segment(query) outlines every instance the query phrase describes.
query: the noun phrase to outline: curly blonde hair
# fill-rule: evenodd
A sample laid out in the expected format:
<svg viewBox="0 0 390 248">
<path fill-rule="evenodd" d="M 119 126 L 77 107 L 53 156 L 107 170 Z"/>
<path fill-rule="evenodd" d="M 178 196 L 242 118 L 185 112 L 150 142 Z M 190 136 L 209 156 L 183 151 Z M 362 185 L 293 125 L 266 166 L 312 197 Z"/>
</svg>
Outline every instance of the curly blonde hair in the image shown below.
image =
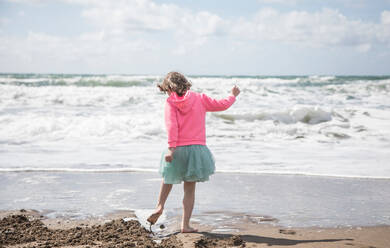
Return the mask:
<svg viewBox="0 0 390 248">
<path fill-rule="evenodd" d="M 180 96 L 184 95 L 187 90 L 189 90 L 192 85 L 186 78 L 185 76 L 178 72 L 169 72 L 164 79 L 162 83 L 163 84 L 158 84 L 157 86 L 160 90 L 161 91 L 165 93 L 174 91 L 175 92 Z"/>
</svg>

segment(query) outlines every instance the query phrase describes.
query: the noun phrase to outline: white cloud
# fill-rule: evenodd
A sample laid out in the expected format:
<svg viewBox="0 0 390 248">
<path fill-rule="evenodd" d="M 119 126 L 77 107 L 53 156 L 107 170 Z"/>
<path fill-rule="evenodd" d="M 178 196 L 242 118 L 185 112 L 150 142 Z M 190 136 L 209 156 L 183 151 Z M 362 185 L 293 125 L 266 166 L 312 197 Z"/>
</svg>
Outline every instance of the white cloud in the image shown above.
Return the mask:
<svg viewBox="0 0 390 248">
<path fill-rule="evenodd" d="M 366 52 L 368 52 L 371 48 L 371 44 L 361 44 L 356 46 L 356 50 L 363 53 Z"/>
<path fill-rule="evenodd" d="M 323 4 L 328 4 L 329 2 L 330 1 L 314 0 L 257 0 L 259 4 L 272 5 L 276 5 L 276 4 L 280 5 L 284 5 L 291 6 L 299 4 L 305 4 L 309 3 L 311 4 L 315 4 L 318 6 L 323 6 Z M 364 0 L 337 0 L 339 1 L 334 1 L 338 3 L 336 4 L 343 5 L 349 8 L 362 8 L 366 7 L 369 2 L 370 1 Z"/>
<path fill-rule="evenodd" d="M 0 18 L 0 27 L 9 23 L 11 21 L 7 18 Z"/>
<path fill-rule="evenodd" d="M 161 4 L 148 0 L 56 0 L 67 4 L 78 5 L 82 8 L 81 15 L 93 28 L 88 32 L 80 34 L 75 37 L 65 37 L 30 31 L 25 38 L 14 38 L 1 33 L 0 42 L 0 54 L 18 58 L 22 61 L 34 61 L 42 59 L 68 62 L 105 63 L 109 61 L 116 61 L 136 60 L 140 58 L 142 53 L 160 49 L 168 49 L 156 37 L 165 37 L 165 42 L 170 43 L 169 49 L 174 49 L 174 53 L 178 55 L 186 55 L 201 47 L 214 42 L 219 44 L 221 37 L 234 46 L 257 46 L 259 42 L 266 41 L 303 46 L 327 48 L 332 47 L 349 47 L 359 52 L 368 52 L 379 44 L 390 44 L 390 11 L 382 11 L 379 23 L 351 19 L 334 9 L 324 9 L 315 12 L 301 11 L 292 11 L 282 12 L 272 8 L 262 8 L 253 15 L 234 19 L 225 18 L 209 11 L 195 11 L 172 4 Z M 45 4 L 53 2 L 48 0 L 32 0 L 33 3 Z M 287 3 L 283 0 L 260 0 L 269 3 Z M 3 17 L 0 21 L 0 27 L 8 22 Z M 32 2 L 24 0 L 9 0 L 13 2 Z M 304 0 L 293 0 L 287 2 L 294 3 Z M 156 56 L 163 52 L 159 51 Z M 138 57 L 132 55 L 136 53 Z"/>
<path fill-rule="evenodd" d="M 257 1 L 261 4 L 283 4 L 294 5 L 298 2 L 300 1 L 298 0 L 259 0 Z"/>
<path fill-rule="evenodd" d="M 206 11 L 195 12 L 185 8 L 172 4 L 158 4 L 149 0 L 124 0 L 112 1 L 102 0 L 98 1 L 90 0 L 81 15 L 92 23 L 99 29 L 111 35 L 123 37 L 131 34 L 164 32 L 171 36 L 176 44 L 175 53 L 182 55 L 187 53 L 206 43 L 211 37 L 220 35 L 226 33 L 227 26 L 227 22 L 217 15 Z M 75 0 L 65 0 L 75 3 L 86 3 L 85 1 Z"/>
<path fill-rule="evenodd" d="M 387 43 L 390 47 L 390 11 L 383 11 L 381 14 L 381 23 L 380 28 L 378 28 L 377 36 L 378 40 L 384 43 Z"/>
<path fill-rule="evenodd" d="M 48 2 L 50 1 L 48 0 L 5 0 L 12 3 L 20 4 L 24 4 L 39 5 L 43 5 Z"/>
<path fill-rule="evenodd" d="M 205 11 L 197 12 L 193 12 L 187 9 L 179 7 L 173 4 L 157 4 L 149 0 L 131 0 L 107 1 L 103 0 L 99 1 L 94 1 L 90 0 L 82 15 L 94 24 L 108 32 L 116 34 L 125 34 L 131 32 L 170 32 L 181 37 L 183 33 L 193 38 L 211 36 L 216 34 L 223 29 L 223 20 L 219 16 Z M 73 2 L 78 0 L 69 0 Z"/>
<path fill-rule="evenodd" d="M 378 24 L 349 19 L 337 10 L 325 9 L 316 12 L 292 11 L 283 13 L 271 8 L 264 8 L 260 10 L 251 18 L 242 18 L 237 21 L 225 19 L 215 14 L 206 11 L 196 12 L 170 4 L 157 4 L 149 0 L 123 1 L 98 1 L 88 0 L 89 4 L 84 12 L 83 16 L 108 32 L 121 35 L 131 32 L 167 32 L 173 34 L 179 47 L 179 53 L 183 54 L 187 51 L 203 45 L 208 42 L 210 37 L 228 34 L 230 39 L 270 40 L 285 43 L 297 43 L 314 47 L 339 46 L 355 47 L 359 51 L 368 51 L 376 41 L 384 42 L 389 38 L 385 35 L 379 35 L 382 31 L 384 25 L 390 21 L 389 11 L 382 12 L 382 23 Z M 283 0 L 262 0 L 266 2 L 288 2 Z M 66 0 L 74 2 L 80 2 L 80 0 Z"/>
<path fill-rule="evenodd" d="M 128 61 L 130 54 L 145 51 L 152 51 L 159 48 L 158 44 L 152 42 L 137 39 L 130 41 L 121 39 L 116 37 L 112 38 L 105 35 L 104 32 L 90 33 L 85 33 L 77 37 L 71 38 L 55 36 L 43 33 L 29 32 L 25 40 L 13 37 L 0 37 L 0 54 L 5 57 L 21 61 L 21 64 L 28 63 L 49 64 L 54 61 L 60 64 L 72 63 L 76 62 L 80 64 L 96 64 L 105 63 L 108 61 Z"/>
<path fill-rule="evenodd" d="M 294 11 L 283 13 L 271 8 L 265 8 L 258 11 L 254 17 L 250 19 L 242 19 L 232 30 L 233 36 L 246 37 L 256 40 L 268 40 L 287 43 L 301 44 L 305 46 L 318 47 L 346 46 L 357 48 L 358 51 L 366 51 L 370 49 L 374 43 L 387 41 L 390 39 L 383 37 L 378 40 L 378 34 L 382 33 L 383 29 L 386 24 L 390 15 L 386 11 L 382 13 L 382 23 L 376 23 L 364 22 L 357 20 L 351 20 L 336 10 L 330 9 L 324 9 L 318 12 Z"/>
<path fill-rule="evenodd" d="M 260 9 L 253 17 L 242 17 L 238 21 L 223 18 L 213 13 L 205 11 L 196 12 L 171 4 L 158 4 L 150 0 L 121 0 L 115 1 L 99 0 L 63 0 L 71 3 L 86 4 L 82 16 L 102 30 L 113 35 L 123 36 L 135 32 L 165 32 L 172 35 L 175 39 L 178 54 L 184 54 L 205 44 L 213 37 L 224 35 L 233 40 L 268 40 L 286 43 L 292 43 L 315 47 L 344 46 L 353 47 L 360 51 L 367 51 L 378 41 L 383 42 L 388 39 L 386 35 L 379 35 L 383 25 L 389 21 L 389 15 L 386 11 L 382 13 L 382 23 L 378 24 L 349 19 L 337 10 L 331 9 L 325 9 L 315 12 L 300 11 L 280 12 L 271 8 Z M 301 0 L 286 1 L 282 0 L 262 0 L 266 2 L 282 3 L 287 2 L 296 2 Z"/>
<path fill-rule="evenodd" d="M 386 11 L 386 10 L 382 12 L 381 15 L 381 22 L 385 25 L 390 25 L 390 11 Z"/>
<path fill-rule="evenodd" d="M 75 4 L 83 6 L 82 16 L 100 30 L 113 35 L 125 35 L 136 32 L 169 32 L 176 36 L 181 38 L 184 33 L 193 40 L 197 40 L 196 44 L 201 40 L 207 40 L 207 36 L 217 35 L 223 33 L 224 23 L 221 17 L 212 13 L 205 11 L 195 12 L 185 8 L 172 4 L 159 4 L 149 0 L 118 0 L 114 1 L 106 0 L 56 0 L 70 4 Z M 49 3 L 52 1 L 46 0 L 34 0 L 33 3 Z M 12 2 L 29 2 L 26 0 L 8 0 Z"/>
<path fill-rule="evenodd" d="M 272 8 L 262 8 L 253 17 L 243 17 L 236 20 L 225 19 L 213 13 L 202 11 L 197 12 L 171 4 L 159 4 L 149 0 L 57 0 L 71 4 L 83 5 L 82 16 L 96 27 L 98 31 L 103 32 L 109 36 L 125 37 L 133 33 L 148 33 L 165 32 L 173 37 L 181 51 L 187 51 L 203 45 L 213 36 L 228 35 L 231 40 L 268 40 L 285 43 L 297 43 L 312 47 L 345 46 L 354 47 L 361 51 L 373 46 L 377 42 L 389 43 L 390 36 L 386 30 L 390 22 L 390 11 L 383 11 L 381 15 L 381 23 L 372 23 L 349 19 L 337 10 L 331 9 L 325 9 L 316 12 L 298 11 L 280 12 Z M 264 3 L 295 3 L 302 0 L 257 0 Z M 35 2 L 43 2 L 46 0 L 35 0 Z M 19 2 L 24 0 L 10 0 Z"/>
<path fill-rule="evenodd" d="M 3 32 L 3 28 L 2 30 L 3 26 L 7 25 L 10 21 L 8 18 L 0 18 L 0 36 Z"/>
<path fill-rule="evenodd" d="M 82 14 L 83 16 L 97 25 L 106 29 L 119 31 L 161 31 L 166 30 L 174 26 L 177 21 L 176 12 L 181 12 L 179 8 L 174 5 L 158 5 L 153 2 L 147 0 L 127 1 L 106 1 L 96 1 L 91 4 L 87 8 Z"/>
</svg>

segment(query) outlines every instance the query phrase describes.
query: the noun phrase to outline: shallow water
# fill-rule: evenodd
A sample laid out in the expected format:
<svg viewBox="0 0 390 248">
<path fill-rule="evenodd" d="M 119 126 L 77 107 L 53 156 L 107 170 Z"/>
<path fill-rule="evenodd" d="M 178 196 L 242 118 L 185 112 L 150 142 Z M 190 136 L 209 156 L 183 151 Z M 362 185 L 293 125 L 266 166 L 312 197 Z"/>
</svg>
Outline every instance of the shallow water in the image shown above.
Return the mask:
<svg viewBox="0 0 390 248">
<path fill-rule="evenodd" d="M 210 226 L 216 229 L 235 229 L 234 224 L 248 221 L 276 225 L 299 227 L 326 227 L 347 226 L 390 225 L 390 181 L 383 179 L 369 179 L 267 174 L 248 174 L 216 173 L 209 182 L 197 184 L 196 199 L 193 221 Z M 41 211 L 48 217 L 60 217 L 75 218 L 98 217 L 117 210 L 133 210 L 144 224 L 146 218 L 151 212 L 156 203 L 161 180 L 158 174 L 152 172 L 90 173 L 36 172 L 9 172 L 0 174 L 0 210 L 24 209 L 35 209 Z M 181 212 L 182 185 L 175 185 L 167 201 L 165 215 L 159 220 L 166 225 L 178 222 Z"/>
</svg>

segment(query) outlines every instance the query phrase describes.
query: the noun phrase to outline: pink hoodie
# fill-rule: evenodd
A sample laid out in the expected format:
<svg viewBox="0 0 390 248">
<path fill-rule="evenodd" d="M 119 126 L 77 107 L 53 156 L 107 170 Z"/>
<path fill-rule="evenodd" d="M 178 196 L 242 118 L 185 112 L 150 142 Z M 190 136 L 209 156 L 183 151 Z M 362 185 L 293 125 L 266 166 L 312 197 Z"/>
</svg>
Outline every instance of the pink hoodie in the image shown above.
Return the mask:
<svg viewBox="0 0 390 248">
<path fill-rule="evenodd" d="M 205 124 L 205 113 L 209 111 L 222 111 L 228 109 L 235 101 L 235 96 L 231 95 L 225 99 L 217 100 L 213 99 L 202 93 L 202 94 L 188 90 L 184 96 L 179 96 L 173 91 L 168 98 L 165 107 L 165 120 L 168 137 L 168 141 L 169 147 L 183 146 L 195 144 L 206 145 Z"/>
</svg>

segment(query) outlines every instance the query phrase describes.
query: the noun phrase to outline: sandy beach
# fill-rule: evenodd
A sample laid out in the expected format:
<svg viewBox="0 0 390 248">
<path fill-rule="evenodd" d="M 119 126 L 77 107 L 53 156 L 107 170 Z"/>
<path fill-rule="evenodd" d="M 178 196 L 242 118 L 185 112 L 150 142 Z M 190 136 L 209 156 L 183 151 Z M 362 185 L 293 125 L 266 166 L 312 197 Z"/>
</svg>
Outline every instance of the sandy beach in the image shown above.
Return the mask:
<svg viewBox="0 0 390 248">
<path fill-rule="evenodd" d="M 178 233 L 181 213 L 182 185 L 175 185 L 168 200 L 164 213 L 150 231 L 145 219 L 153 210 L 161 180 L 157 173 L 143 173 L 139 172 L 115 173 L 9 172 L 0 174 L 1 189 L 0 194 L 0 245 L 4 247 L 235 247 L 333 247 L 386 248 L 390 247 L 389 203 L 389 180 L 302 176 L 294 175 L 243 174 L 216 173 L 209 182 L 198 185 L 196 203 L 191 222 L 201 232 L 192 234 Z"/>
<path fill-rule="evenodd" d="M 73 220 L 61 218 L 45 218 L 39 211 L 21 209 L 12 211 L 0 211 L 0 247 L 173 247 L 269 247 L 336 247 L 381 248 L 390 247 L 390 226 L 381 226 L 346 228 L 286 228 L 264 224 L 247 224 L 234 226 L 241 231 L 232 233 L 220 233 L 212 231 L 212 227 L 208 227 L 204 225 L 195 225 L 200 229 L 200 233 L 182 234 L 174 230 L 163 237 L 156 235 L 143 227 L 137 220 L 131 211 L 121 211 L 98 218 L 92 218 L 81 220 Z"/>
</svg>

